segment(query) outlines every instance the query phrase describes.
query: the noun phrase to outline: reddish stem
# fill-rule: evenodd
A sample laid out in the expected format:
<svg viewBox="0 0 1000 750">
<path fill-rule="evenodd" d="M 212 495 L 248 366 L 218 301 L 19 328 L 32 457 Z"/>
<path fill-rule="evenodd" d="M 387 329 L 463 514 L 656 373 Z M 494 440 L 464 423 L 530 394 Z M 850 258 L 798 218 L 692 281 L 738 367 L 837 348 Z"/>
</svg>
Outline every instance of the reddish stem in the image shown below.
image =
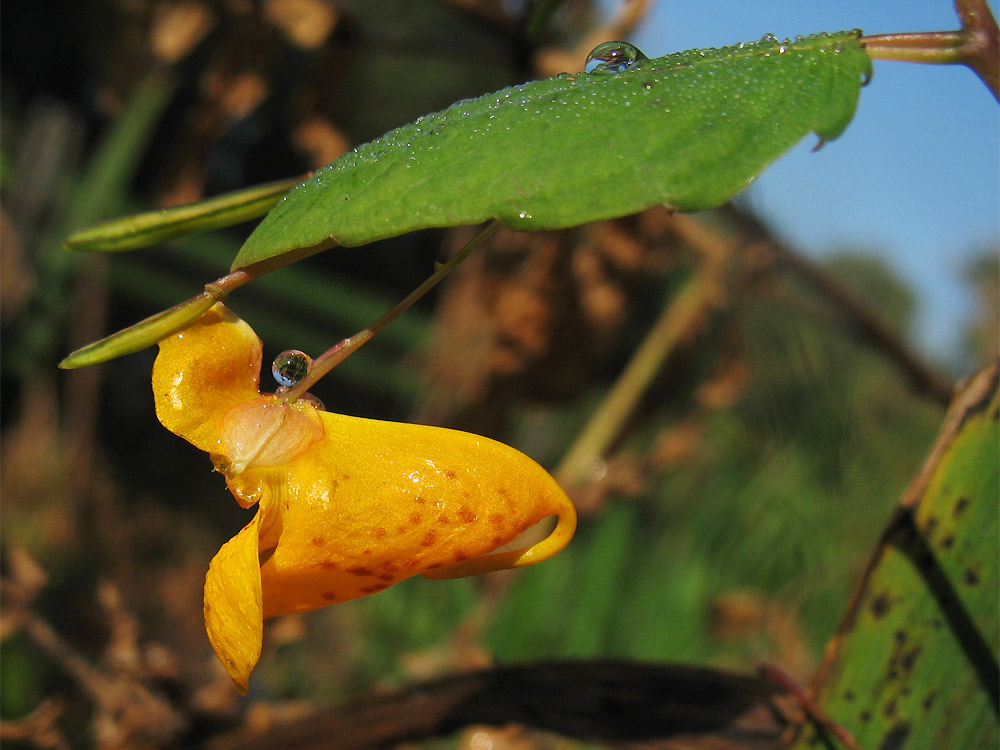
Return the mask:
<svg viewBox="0 0 1000 750">
<path fill-rule="evenodd" d="M 984 82 L 996 98 L 1000 101 L 1000 33 L 995 19 L 985 0 L 955 0 L 955 8 L 963 27 L 959 31 L 888 34 L 863 37 L 861 41 L 870 57 L 874 59 L 941 64 L 964 64 L 971 68 Z"/>
</svg>

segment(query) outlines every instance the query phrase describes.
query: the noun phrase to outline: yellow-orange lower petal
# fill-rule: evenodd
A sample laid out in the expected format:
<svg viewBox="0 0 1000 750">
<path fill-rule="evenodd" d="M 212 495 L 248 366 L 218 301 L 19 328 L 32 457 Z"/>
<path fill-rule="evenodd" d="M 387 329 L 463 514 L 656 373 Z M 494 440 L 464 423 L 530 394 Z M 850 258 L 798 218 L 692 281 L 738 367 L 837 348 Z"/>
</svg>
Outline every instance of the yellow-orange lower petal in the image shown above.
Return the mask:
<svg viewBox="0 0 1000 750">
<path fill-rule="evenodd" d="M 566 547 L 575 533 L 577 522 L 576 511 L 569 498 L 565 496 L 565 501 L 556 509 L 557 521 L 553 529 L 544 539 L 527 547 L 496 553 L 482 555 L 454 565 L 422 572 L 425 578 L 436 580 L 451 579 L 483 574 L 500 570 L 531 566 L 549 559 Z"/>
<path fill-rule="evenodd" d="M 374 593 L 415 574 L 438 571 L 441 577 L 452 577 L 539 562 L 556 553 L 571 539 L 576 517 L 569 499 L 551 476 L 534 461 L 509 446 L 471 434 L 425 426 L 377 421 L 321 412 L 325 436 L 301 456 L 283 467 L 283 480 L 265 483 L 282 519 L 279 543 L 261 568 L 265 617 L 312 609 Z M 560 524 L 546 540 L 527 549 L 482 557 L 513 542 L 522 532 L 550 515 L 560 516 Z M 262 474 L 252 468 L 238 479 L 259 488 Z"/>
<path fill-rule="evenodd" d="M 261 524 L 266 507 L 263 503 L 253 520 L 234 537 L 223 545 L 211 562 L 206 578 L 204 597 L 204 615 L 207 633 L 213 648 L 241 694 L 247 694 L 249 675 L 261 655 L 263 627 L 263 601 L 258 550 Z"/>
</svg>

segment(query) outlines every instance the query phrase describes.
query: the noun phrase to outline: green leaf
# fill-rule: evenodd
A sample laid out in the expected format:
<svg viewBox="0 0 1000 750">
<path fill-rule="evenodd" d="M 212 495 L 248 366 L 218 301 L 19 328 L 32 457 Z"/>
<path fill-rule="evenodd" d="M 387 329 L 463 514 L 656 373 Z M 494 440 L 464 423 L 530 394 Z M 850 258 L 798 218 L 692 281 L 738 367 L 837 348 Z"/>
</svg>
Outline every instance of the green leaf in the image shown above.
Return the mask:
<svg viewBox="0 0 1000 750">
<path fill-rule="evenodd" d="M 695 50 L 634 63 L 626 71 L 565 74 L 464 101 L 390 132 L 331 163 L 288 194 L 261 223 L 235 258 L 233 269 L 326 241 L 355 246 L 422 228 L 474 224 L 495 217 L 514 230 L 550 230 L 632 213 L 662 202 L 683 211 L 717 207 L 750 184 L 762 169 L 812 131 L 825 141 L 837 137 L 853 116 L 860 86 L 872 67 L 855 31 L 782 43 L 773 38 L 716 50 Z"/>
<path fill-rule="evenodd" d="M 865 748 L 904 748 L 915 750 L 942 748 L 994 748 L 1000 740 L 998 717 L 1000 615 L 996 594 L 1000 581 L 1000 527 L 997 500 L 1000 495 L 1000 404 L 997 368 L 995 364 L 976 375 L 957 396 L 926 466 L 911 485 L 894 522 L 888 531 L 830 648 L 817 691 L 818 703 Z M 840 747 L 811 726 L 793 747 Z"/>
<path fill-rule="evenodd" d="M 84 251 L 121 252 L 149 246 L 176 237 L 222 228 L 253 219 L 265 214 L 293 187 L 303 179 L 296 178 L 261 185 L 229 193 L 196 203 L 144 213 L 101 223 L 73 233 L 65 242 L 66 249 Z"/>
</svg>

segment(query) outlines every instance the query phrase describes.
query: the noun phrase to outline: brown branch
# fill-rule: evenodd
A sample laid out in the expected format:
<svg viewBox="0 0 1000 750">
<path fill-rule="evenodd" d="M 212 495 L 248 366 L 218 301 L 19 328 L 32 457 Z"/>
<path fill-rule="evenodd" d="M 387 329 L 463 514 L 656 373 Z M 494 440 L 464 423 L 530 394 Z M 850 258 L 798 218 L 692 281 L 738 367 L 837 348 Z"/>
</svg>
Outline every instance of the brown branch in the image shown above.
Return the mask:
<svg viewBox="0 0 1000 750">
<path fill-rule="evenodd" d="M 955 8 L 967 36 L 963 51 L 965 55 L 965 63 L 976 72 L 998 100 L 1000 100 L 1000 30 L 986 0 L 955 0 Z"/>
<path fill-rule="evenodd" d="M 450 733 L 470 724 L 519 724 L 623 748 L 712 747 L 721 750 L 774 750 L 783 727 L 769 705 L 777 687 L 763 679 L 696 667 L 648 664 L 620 661 L 546 663 L 486 670 L 440 679 L 388 694 L 376 694 L 295 722 L 274 727 L 254 736 L 244 733 L 216 740 L 211 750 L 255 750 L 276 747 L 301 750 L 336 748 L 343 750 L 390 748 L 401 742 Z"/>
<path fill-rule="evenodd" d="M 946 407 L 950 402 L 953 394 L 953 384 L 923 360 L 896 331 L 847 286 L 819 267 L 777 240 L 760 220 L 750 214 L 730 205 L 726 210 L 751 240 L 765 241 L 783 266 L 836 306 L 860 337 L 879 350 L 905 374 L 917 390 Z"/>
<path fill-rule="evenodd" d="M 996 98 L 1000 101 L 1000 32 L 986 0 L 955 0 L 955 7 L 962 25 L 961 30 L 941 32 L 893 33 L 861 37 L 861 43 L 871 59 L 936 64 L 963 64 L 968 66 L 980 77 Z"/>
</svg>

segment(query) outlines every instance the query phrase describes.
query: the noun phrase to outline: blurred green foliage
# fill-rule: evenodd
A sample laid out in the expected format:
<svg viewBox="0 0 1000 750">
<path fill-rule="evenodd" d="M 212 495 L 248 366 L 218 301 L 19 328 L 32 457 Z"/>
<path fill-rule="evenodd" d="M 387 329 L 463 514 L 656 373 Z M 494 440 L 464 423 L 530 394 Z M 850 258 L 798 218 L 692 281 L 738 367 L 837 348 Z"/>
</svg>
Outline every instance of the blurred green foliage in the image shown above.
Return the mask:
<svg viewBox="0 0 1000 750">
<path fill-rule="evenodd" d="M 392 3 L 344 3 L 336 28 L 320 48 L 299 48 L 260 14 L 209 3 L 217 25 L 164 82 L 146 44 L 154 4 L 97 2 L 85 23 L 69 1 L 44 14 L 63 47 L 6 42 L 40 27 L 40 3 L 4 3 L 3 254 L 3 573 L 10 576 L 10 550 L 25 546 L 49 574 L 47 593 L 33 605 L 91 663 L 101 663 L 109 637 L 106 613 L 95 604 L 95 581 L 113 581 L 140 622 L 141 641 L 163 642 L 176 661 L 176 680 L 194 690 L 217 674 L 201 621 L 201 584 L 209 558 L 247 520 L 203 455 L 167 433 L 155 422 L 148 382 L 152 352 L 134 355 L 95 373 L 56 374 L 56 361 L 74 346 L 184 299 L 227 268 L 247 229 L 189 238 L 127 257 L 69 262 L 58 244 L 71 227 L 152 204 L 158 195 L 185 195 L 191 181 L 210 194 L 312 168 L 308 150 L 290 136 L 302 123 L 323 119 L 356 143 L 461 98 L 531 78 L 533 52 L 574 42 L 590 22 L 588 11 L 560 11 L 541 42 L 434 0 L 410 1 L 404 14 Z M 897 499 L 925 455 L 944 410 L 913 390 L 883 354 L 856 340 L 828 304 L 786 275 L 771 273 L 763 280 L 736 275 L 727 305 L 671 359 L 606 463 L 640 468 L 630 482 L 612 486 L 587 510 L 572 546 L 553 560 L 508 579 L 406 582 L 378 595 L 274 624 L 252 687 L 254 699 L 329 701 L 369 688 L 489 662 L 562 657 L 623 656 L 751 669 L 762 660 L 780 663 L 802 679 L 810 674 Z M 370 322 L 427 276 L 448 237 L 423 232 L 360 249 L 312 258 L 241 289 L 231 305 L 265 340 L 265 358 L 290 347 L 317 353 Z M 556 397 L 539 396 L 531 369 L 499 378 L 504 412 L 498 434 L 553 467 L 586 421 L 662 305 L 693 265 L 688 251 L 673 249 L 632 275 L 602 255 L 625 309 L 609 344 L 586 352 L 580 386 Z M 433 379 L 426 367 L 430 343 L 449 335 L 434 296 L 413 310 L 326 379 L 317 392 L 331 410 L 396 420 L 417 413 Z M 56 665 L 17 636 L 3 641 L 1 716 L 21 717 L 47 695 L 65 699 L 74 722 L 88 719 L 87 699 Z M 904 333 L 919 301 L 869 252 L 852 251 L 826 265 Z M 233 68 L 264 76 L 268 97 L 209 136 L 196 125 L 219 114 L 206 89 Z M 571 319 L 585 308 L 576 289 L 549 297 L 553 317 Z M 564 235 L 577 252 L 552 265 L 569 279 L 589 235 L 583 230 Z M 63 135 L 47 141 L 36 134 L 57 122 L 70 123 Z M 488 262 L 502 271 L 517 264 L 496 250 Z M 721 381 L 726 398 L 706 399 L 703 386 Z M 570 326 L 574 348 L 594 343 Z M 57 169 L 45 172 L 40 157 L 56 154 Z M 160 80 L 152 95 L 141 83 Z"/>
</svg>

